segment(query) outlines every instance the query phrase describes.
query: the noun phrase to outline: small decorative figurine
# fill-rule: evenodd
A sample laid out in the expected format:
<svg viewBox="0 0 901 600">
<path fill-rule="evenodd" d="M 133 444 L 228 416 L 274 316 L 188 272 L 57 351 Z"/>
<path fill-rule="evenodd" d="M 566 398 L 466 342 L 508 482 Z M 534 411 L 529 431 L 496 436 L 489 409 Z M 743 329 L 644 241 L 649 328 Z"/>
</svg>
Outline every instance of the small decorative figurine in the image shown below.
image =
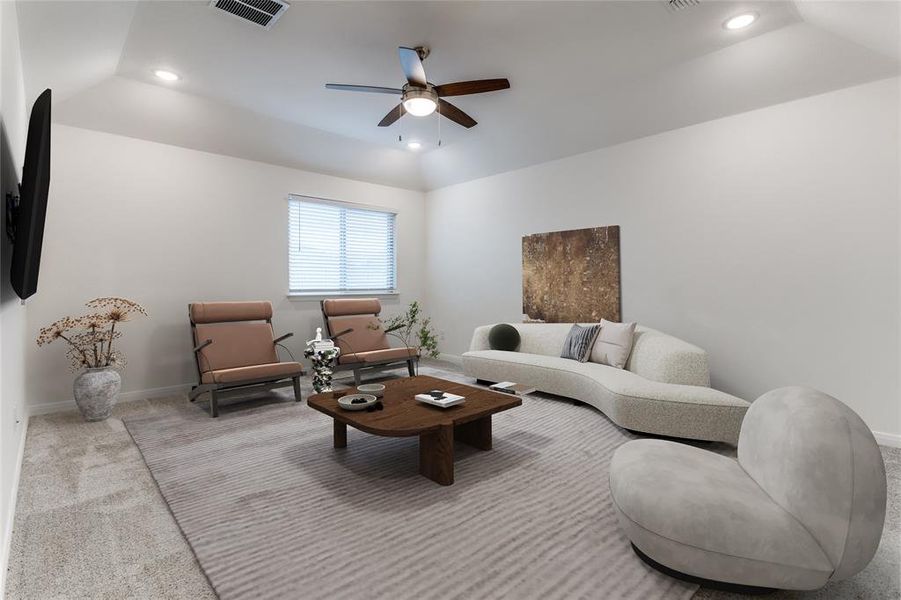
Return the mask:
<svg viewBox="0 0 901 600">
<path fill-rule="evenodd" d="M 332 364 L 340 354 L 340 349 L 334 345 L 333 340 L 322 340 L 322 328 L 316 328 L 316 338 L 307 342 L 304 356 L 312 361 L 312 383 L 315 393 L 332 392 L 331 386 L 333 373 Z"/>
</svg>

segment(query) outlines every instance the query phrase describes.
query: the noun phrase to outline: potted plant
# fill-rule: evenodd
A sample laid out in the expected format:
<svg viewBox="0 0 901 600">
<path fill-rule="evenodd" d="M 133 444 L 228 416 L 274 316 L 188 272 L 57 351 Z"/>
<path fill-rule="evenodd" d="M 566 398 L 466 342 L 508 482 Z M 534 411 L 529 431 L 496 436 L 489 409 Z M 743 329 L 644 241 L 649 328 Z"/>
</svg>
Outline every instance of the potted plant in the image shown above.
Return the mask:
<svg viewBox="0 0 901 600">
<path fill-rule="evenodd" d="M 81 371 L 74 381 L 73 390 L 76 403 L 87 422 L 108 419 L 117 400 L 121 386 L 121 377 L 117 369 L 123 369 L 126 363 L 124 355 L 114 348 L 114 342 L 122 336 L 121 331 L 117 331 L 117 326 L 137 316 L 147 316 L 146 310 L 142 306 L 130 300 L 114 297 L 95 298 L 85 304 L 94 312 L 76 317 L 67 316 L 41 329 L 36 341 L 39 347 L 60 339 L 68 343 L 67 356 L 70 361 L 72 371 Z"/>
<path fill-rule="evenodd" d="M 424 355 L 436 359 L 440 354 L 438 347 L 439 336 L 432 326 L 430 318 L 423 316 L 418 301 L 413 301 L 408 306 L 406 312 L 370 325 L 372 329 L 382 328 L 386 334 L 394 336 L 407 347 L 415 347 L 418 341 L 418 353 L 420 357 Z"/>
</svg>

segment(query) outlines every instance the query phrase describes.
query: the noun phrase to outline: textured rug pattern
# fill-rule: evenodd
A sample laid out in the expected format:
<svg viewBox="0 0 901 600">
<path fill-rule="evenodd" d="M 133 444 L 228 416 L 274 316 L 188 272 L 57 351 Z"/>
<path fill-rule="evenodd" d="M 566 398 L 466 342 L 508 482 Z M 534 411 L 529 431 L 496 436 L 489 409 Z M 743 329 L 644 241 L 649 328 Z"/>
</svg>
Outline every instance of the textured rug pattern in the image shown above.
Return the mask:
<svg viewBox="0 0 901 600">
<path fill-rule="evenodd" d="M 228 413 L 214 421 L 199 411 L 125 420 L 126 424 L 208 579 L 222 600 L 250 598 L 549 598 L 690 598 L 697 588 L 654 572 L 636 558 L 617 525 L 607 488 L 608 464 L 614 449 L 630 437 L 588 409 L 555 400 L 535 397 L 494 418 L 494 449 L 486 452 L 456 445 L 455 485 L 444 488 L 418 475 L 418 440 L 414 438 L 383 438 L 348 429 L 348 449 L 333 450 L 331 419 L 303 405 L 280 405 Z"/>
</svg>

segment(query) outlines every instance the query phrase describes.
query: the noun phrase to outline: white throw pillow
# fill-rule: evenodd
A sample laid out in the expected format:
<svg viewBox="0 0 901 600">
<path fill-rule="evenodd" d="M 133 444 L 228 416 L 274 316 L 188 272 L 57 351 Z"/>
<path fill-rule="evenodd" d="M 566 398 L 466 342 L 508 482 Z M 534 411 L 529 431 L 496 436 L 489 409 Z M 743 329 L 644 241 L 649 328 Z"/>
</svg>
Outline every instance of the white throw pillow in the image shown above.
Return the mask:
<svg viewBox="0 0 901 600">
<path fill-rule="evenodd" d="M 622 323 L 611 322 L 601 319 L 601 330 L 592 349 L 589 361 L 607 365 L 620 369 L 624 368 L 631 353 L 636 322 Z"/>
</svg>

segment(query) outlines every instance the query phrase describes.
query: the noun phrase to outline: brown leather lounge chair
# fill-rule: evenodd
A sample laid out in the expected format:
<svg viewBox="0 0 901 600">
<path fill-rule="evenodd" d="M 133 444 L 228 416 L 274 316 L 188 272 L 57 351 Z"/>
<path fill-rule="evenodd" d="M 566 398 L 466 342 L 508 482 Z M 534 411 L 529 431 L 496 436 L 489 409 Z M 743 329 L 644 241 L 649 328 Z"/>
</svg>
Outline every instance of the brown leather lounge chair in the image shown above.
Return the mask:
<svg viewBox="0 0 901 600">
<path fill-rule="evenodd" d="M 218 401 L 226 392 L 239 391 L 266 390 L 293 385 L 296 402 L 301 400 L 299 378 L 303 373 L 302 364 L 295 362 L 280 362 L 276 350 L 276 345 L 294 334 L 290 333 L 274 338 L 271 322 L 273 305 L 267 301 L 246 302 L 206 302 L 189 304 L 189 313 L 195 346 L 194 351 L 200 382 L 188 393 L 192 403 L 201 393 L 210 392 L 211 417 L 218 417 Z"/>
<path fill-rule="evenodd" d="M 353 370 L 355 385 L 360 385 L 362 371 L 396 368 L 406 363 L 410 377 L 415 375 L 415 366 L 418 361 L 418 348 L 412 347 L 391 348 L 386 333 L 377 317 L 382 309 L 378 298 L 360 298 L 358 299 L 328 299 L 321 302 L 323 316 L 328 336 L 333 337 L 341 352 L 335 370 Z"/>
</svg>

